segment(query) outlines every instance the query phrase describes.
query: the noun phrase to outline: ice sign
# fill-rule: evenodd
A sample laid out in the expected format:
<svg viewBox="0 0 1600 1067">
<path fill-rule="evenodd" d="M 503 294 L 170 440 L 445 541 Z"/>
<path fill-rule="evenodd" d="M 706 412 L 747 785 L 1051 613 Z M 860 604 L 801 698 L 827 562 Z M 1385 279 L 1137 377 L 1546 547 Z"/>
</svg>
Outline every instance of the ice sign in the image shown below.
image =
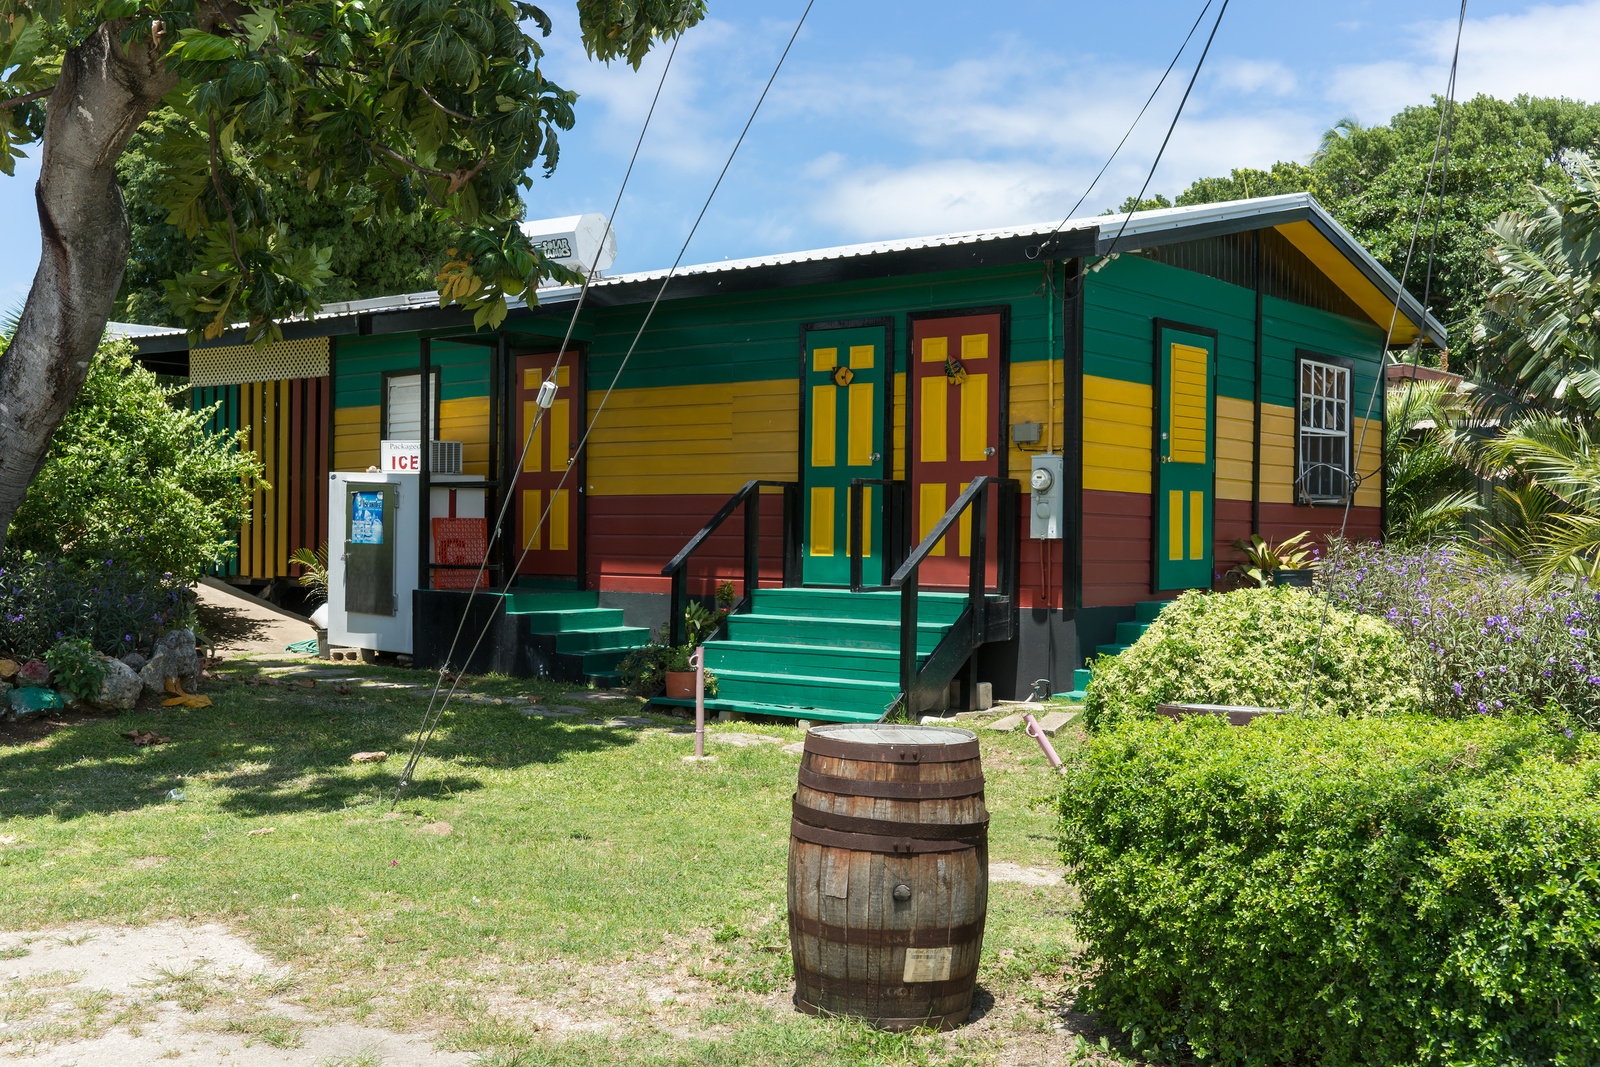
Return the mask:
<svg viewBox="0 0 1600 1067">
<path fill-rule="evenodd" d="M 351 542 L 355 544 L 368 544 L 377 545 L 383 543 L 383 494 L 379 492 L 356 492 L 352 498 L 351 531 Z"/>
</svg>

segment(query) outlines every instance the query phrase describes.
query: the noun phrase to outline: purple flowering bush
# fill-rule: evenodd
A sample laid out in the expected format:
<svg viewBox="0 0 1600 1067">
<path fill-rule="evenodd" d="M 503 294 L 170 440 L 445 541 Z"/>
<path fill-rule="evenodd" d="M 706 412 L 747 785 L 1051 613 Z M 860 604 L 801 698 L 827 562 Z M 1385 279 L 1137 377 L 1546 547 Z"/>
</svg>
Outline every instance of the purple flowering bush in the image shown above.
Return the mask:
<svg viewBox="0 0 1600 1067">
<path fill-rule="evenodd" d="M 1452 546 L 1394 549 L 1366 543 L 1336 545 L 1317 577 L 1320 591 L 1331 594 L 1335 606 L 1384 619 L 1405 637 L 1425 707 L 1433 713 L 1457 717 L 1560 707 L 1591 729 L 1600 729 L 1600 590 L 1581 581 L 1572 587 L 1538 588 L 1515 570 Z"/>
<path fill-rule="evenodd" d="M 137 571 L 109 559 L 92 563 L 65 562 L 28 553 L 8 553 L 0 562 L 0 649 L 15 657 L 42 657 L 64 640 L 85 640 L 96 651 L 114 655 L 151 648 L 157 636 L 169 629 L 193 624 L 193 593 L 172 574 Z"/>
</svg>

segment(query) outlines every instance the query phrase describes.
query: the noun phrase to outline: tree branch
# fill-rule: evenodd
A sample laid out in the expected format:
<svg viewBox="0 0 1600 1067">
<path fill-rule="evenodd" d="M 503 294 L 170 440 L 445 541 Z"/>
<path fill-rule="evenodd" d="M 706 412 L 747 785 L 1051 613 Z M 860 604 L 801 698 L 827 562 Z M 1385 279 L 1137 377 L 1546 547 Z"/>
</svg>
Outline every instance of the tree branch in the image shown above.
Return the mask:
<svg viewBox="0 0 1600 1067">
<path fill-rule="evenodd" d="M 0 110 L 12 108 L 39 98 L 47 96 L 54 90 L 54 84 L 48 88 L 8 99 L 0 102 Z"/>
<path fill-rule="evenodd" d="M 478 120 L 446 107 L 431 94 L 426 87 L 419 83 L 413 83 L 414 87 L 430 102 L 438 109 L 451 116 L 469 123 L 476 123 Z"/>
<path fill-rule="evenodd" d="M 368 146 L 427 176 L 445 179 L 449 182 L 446 195 L 452 195 L 483 170 L 489 161 L 492 150 L 486 150 L 484 156 L 470 169 L 459 168 L 453 171 L 443 171 L 421 165 L 379 142 L 367 140 Z"/>
</svg>

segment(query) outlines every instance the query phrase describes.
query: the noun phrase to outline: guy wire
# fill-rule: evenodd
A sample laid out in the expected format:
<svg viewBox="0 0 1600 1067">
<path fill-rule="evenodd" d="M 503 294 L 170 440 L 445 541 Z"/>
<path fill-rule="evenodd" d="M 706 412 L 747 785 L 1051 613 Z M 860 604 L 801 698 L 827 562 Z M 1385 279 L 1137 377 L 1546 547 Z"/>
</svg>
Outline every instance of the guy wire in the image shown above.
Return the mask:
<svg viewBox="0 0 1600 1067">
<path fill-rule="evenodd" d="M 1397 288 L 1389 325 L 1380 344 L 1380 364 L 1364 417 L 1362 429 L 1352 461 L 1353 471 L 1341 518 L 1339 540 L 1343 542 L 1356 489 L 1361 481 L 1360 464 L 1372 412 L 1380 390 L 1384 388 L 1389 357 L 1387 346 L 1393 333 L 1421 226 L 1431 192 L 1434 173 L 1441 157 L 1441 146 L 1446 159 L 1446 176 L 1448 172 L 1449 138 L 1447 134 L 1447 115 L 1451 121 L 1449 129 L 1453 134 L 1453 112 L 1460 45 L 1468 0 L 1462 0 L 1458 17 L 1458 27 L 1447 87 L 1447 106 L 1442 110 L 1435 145 Z M 1332 587 L 1328 583 L 1312 657 L 1308 665 L 1301 709 L 1303 715 L 1307 710 L 1333 599 Z M 1425 293 L 1430 288 L 1433 250 L 1430 242 Z M 1423 322 L 1418 324 L 1419 335 L 1425 326 L 1428 310 L 1425 303 L 1421 307 Z M 1444 187 L 1441 181 L 1438 212 L 1442 214 Z"/>
<path fill-rule="evenodd" d="M 738 151 L 796 40 L 815 1 L 809 0 L 773 70 L 705 200 L 672 265 L 665 275 L 643 319 L 608 388 L 589 423 L 575 451 L 575 455 L 581 453 L 635 350 L 667 287 L 679 266 L 713 199 L 720 187 Z M 461 674 L 457 674 L 449 691 L 434 712 L 434 701 L 430 699 L 429 714 L 432 719 L 425 719 L 423 729 L 421 729 L 411 757 L 397 787 L 391 810 L 397 805 L 401 795 L 408 784 L 426 746 L 460 682 Z M 547 519 L 556 494 L 560 492 L 573 468 L 570 463 L 551 496 L 551 502 L 546 507 L 534 529 L 538 531 Z M 463 663 L 470 663 L 493 623 L 493 617 L 486 621 Z M 508 569 L 504 590 L 510 588 L 510 583 L 530 549 L 526 543 L 516 566 Z M 503 507 L 496 524 L 497 536 L 507 509 Z M 443 683 L 443 676 L 448 666 L 448 659 L 441 670 L 439 684 Z M 524 450 L 524 455 L 532 441 L 531 432 Z M 565 354 L 564 348 L 558 359 Z M 574 315 L 574 325 L 576 320 L 576 309 Z M 530 535 L 527 543 L 533 541 Z M 463 611 L 463 625 L 466 616 Z M 438 694 L 438 684 L 434 692 Z M 454 641 L 451 651 L 453 655 Z"/>
</svg>

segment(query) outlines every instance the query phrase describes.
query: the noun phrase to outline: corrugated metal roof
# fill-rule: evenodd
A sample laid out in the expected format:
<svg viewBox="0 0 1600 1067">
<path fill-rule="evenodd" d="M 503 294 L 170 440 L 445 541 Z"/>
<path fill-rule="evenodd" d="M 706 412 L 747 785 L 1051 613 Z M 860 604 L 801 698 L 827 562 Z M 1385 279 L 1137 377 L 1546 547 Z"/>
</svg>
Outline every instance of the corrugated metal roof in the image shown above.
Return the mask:
<svg viewBox="0 0 1600 1067">
<path fill-rule="evenodd" d="M 1097 253 L 1133 251 L 1160 238 L 1161 243 L 1310 219 L 1392 302 L 1398 294 L 1402 312 L 1442 347 L 1446 341 L 1445 328 L 1408 293 L 1401 293 L 1397 280 L 1307 192 L 1244 200 L 1143 211 L 1131 215 L 1106 215 L 958 232 L 847 245 L 696 264 L 679 268 L 672 277 L 685 278 L 817 262 L 867 259 L 875 256 L 921 250 L 1045 238 L 1054 233 L 1080 235 L 1093 230 Z M 437 292 L 422 292 L 327 304 L 315 318 L 319 320 L 438 306 Z M 590 288 L 600 291 L 666 279 L 670 271 L 661 269 L 595 278 Z M 549 307 L 569 303 L 577 297 L 578 286 L 562 285 L 538 289 L 539 305 Z M 130 336 L 166 336 L 181 334 L 183 330 L 108 324 Z M 509 301 L 511 308 L 526 307 L 524 301 Z"/>
</svg>

